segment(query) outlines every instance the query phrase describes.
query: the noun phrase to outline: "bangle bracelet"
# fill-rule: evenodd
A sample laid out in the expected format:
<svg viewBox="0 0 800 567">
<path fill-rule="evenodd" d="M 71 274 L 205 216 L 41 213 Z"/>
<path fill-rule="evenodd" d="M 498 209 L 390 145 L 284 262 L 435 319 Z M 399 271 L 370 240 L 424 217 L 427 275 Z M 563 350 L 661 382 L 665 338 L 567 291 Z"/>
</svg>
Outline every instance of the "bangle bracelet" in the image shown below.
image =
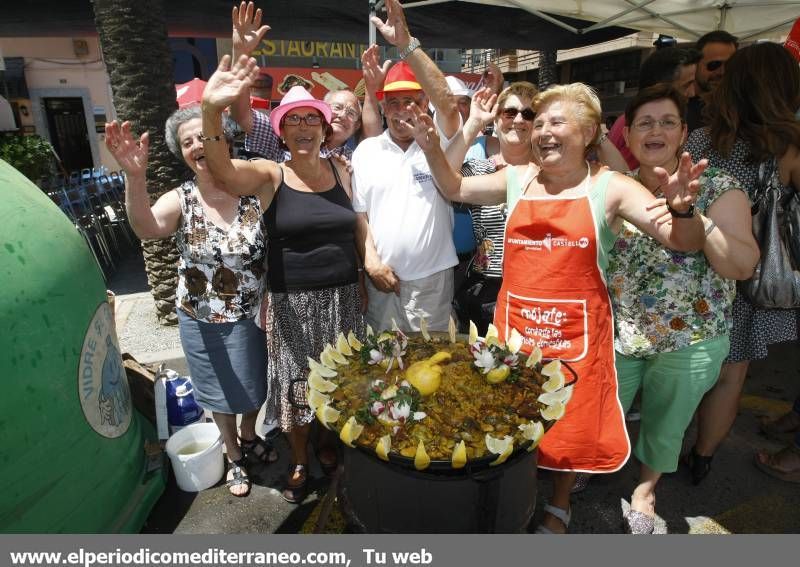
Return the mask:
<svg viewBox="0 0 800 567">
<path fill-rule="evenodd" d="M 200 140 L 204 142 L 209 141 L 221 141 L 224 137 L 224 135 L 206 136 L 203 134 L 200 135 Z"/>
<path fill-rule="evenodd" d="M 708 226 L 705 230 L 705 236 L 708 237 L 711 232 L 715 229 L 717 225 L 716 224 L 713 220 L 709 219 L 709 221 L 710 221 Z"/>
</svg>

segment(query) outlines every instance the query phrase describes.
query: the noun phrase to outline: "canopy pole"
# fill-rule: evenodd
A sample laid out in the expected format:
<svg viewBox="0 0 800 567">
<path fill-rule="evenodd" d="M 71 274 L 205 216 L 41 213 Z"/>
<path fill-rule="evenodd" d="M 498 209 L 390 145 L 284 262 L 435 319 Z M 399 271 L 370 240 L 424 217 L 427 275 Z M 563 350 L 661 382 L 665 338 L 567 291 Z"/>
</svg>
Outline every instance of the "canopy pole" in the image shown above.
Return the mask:
<svg viewBox="0 0 800 567">
<path fill-rule="evenodd" d="M 606 27 L 616 20 L 651 3 L 657 0 L 645 0 L 639 4 L 635 4 L 627 9 L 615 14 L 584 29 L 583 32 L 587 33 L 601 28 Z"/>
<path fill-rule="evenodd" d="M 639 9 L 645 12 L 654 18 L 665 22 L 685 32 L 691 36 L 697 37 L 701 36 L 698 33 L 676 22 L 665 16 L 659 14 L 650 9 L 645 6 L 638 6 Z M 633 0 L 624 0 L 629 4 L 635 5 Z"/>
</svg>

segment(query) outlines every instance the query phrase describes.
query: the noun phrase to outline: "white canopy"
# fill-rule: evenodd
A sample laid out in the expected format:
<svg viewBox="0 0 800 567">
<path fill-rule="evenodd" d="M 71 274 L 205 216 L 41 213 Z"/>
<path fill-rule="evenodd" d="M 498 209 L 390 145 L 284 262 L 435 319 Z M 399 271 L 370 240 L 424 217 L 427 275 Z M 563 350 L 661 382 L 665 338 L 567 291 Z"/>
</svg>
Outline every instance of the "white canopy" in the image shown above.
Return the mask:
<svg viewBox="0 0 800 567">
<path fill-rule="evenodd" d="M 760 38 L 777 38 L 788 33 L 793 23 L 800 15 L 800 1 L 794 0 L 461 0 L 475 3 L 520 8 L 576 33 L 582 33 L 610 26 L 620 26 L 693 40 L 710 31 L 720 29 L 730 32 L 741 40 L 752 40 Z M 572 17 L 597 23 L 587 28 L 577 29 L 549 15 Z M 451 0 L 414 0 L 402 3 L 405 8 L 443 3 Z"/>
</svg>

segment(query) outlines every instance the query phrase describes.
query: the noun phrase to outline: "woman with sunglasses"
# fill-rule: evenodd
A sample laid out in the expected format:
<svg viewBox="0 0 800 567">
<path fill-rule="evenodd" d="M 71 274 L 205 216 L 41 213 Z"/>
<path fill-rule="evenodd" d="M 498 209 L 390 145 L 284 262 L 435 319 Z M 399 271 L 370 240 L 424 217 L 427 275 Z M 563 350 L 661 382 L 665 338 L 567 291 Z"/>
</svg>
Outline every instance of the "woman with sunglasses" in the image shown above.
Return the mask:
<svg viewBox="0 0 800 567">
<path fill-rule="evenodd" d="M 718 167 L 735 176 L 753 198 L 761 165 L 777 160 L 780 180 L 786 195 L 800 187 L 800 124 L 794 115 L 800 104 L 800 71 L 796 61 L 782 45 L 771 43 L 757 43 L 737 51 L 726 63 L 726 72 L 711 96 L 707 108 L 710 126 L 695 131 L 690 135 L 686 149 L 696 158 L 706 158 L 712 166 Z M 762 309 L 752 304 L 741 294 L 737 294 L 734 302 L 730 353 L 723 366 L 717 384 L 705 397 L 698 411 L 698 430 L 696 442 L 687 457 L 694 484 L 699 484 L 710 471 L 712 457 L 734 423 L 739 405 L 739 399 L 747 373 L 750 361 L 767 358 L 769 345 L 798 339 L 798 309 Z M 777 476 L 792 472 L 800 475 L 800 447 L 790 448 L 775 455 L 759 454 L 756 464 Z"/>
<path fill-rule="evenodd" d="M 222 111 L 247 89 L 258 73 L 255 60 L 242 56 L 231 69 L 229 56 L 225 56 L 209 81 L 203 96 L 203 127 L 206 140 L 206 159 L 213 174 L 232 194 L 255 195 L 261 200 L 268 240 L 267 267 L 268 296 L 267 331 L 269 397 L 267 401 L 267 419 L 278 417 L 282 430 L 288 434 L 292 455 L 286 487 L 282 495 L 289 503 L 303 502 L 307 491 L 308 470 L 307 447 L 313 413 L 306 405 L 304 378 L 308 375 L 307 357 L 316 358 L 328 343 L 335 344 L 339 333 L 351 331 L 362 337 L 364 329 L 359 286 L 359 256 L 355 241 L 356 216 L 351 203 L 350 177 L 344 166 L 333 160 L 320 158 L 320 148 L 330 130 L 331 111 L 328 104 L 314 98 L 300 86 L 293 86 L 270 115 L 271 124 L 291 154 L 291 159 L 281 164 L 266 160 L 247 161 L 233 160 L 214 141 L 220 134 L 220 118 Z M 329 469 L 335 468 L 335 461 L 329 461 Z"/>
<path fill-rule="evenodd" d="M 749 201 L 736 180 L 718 169 L 709 168 L 700 176 L 700 192 L 694 209 L 706 228 L 703 250 L 689 253 L 671 250 L 628 221 L 624 221 L 609 257 L 608 282 L 614 316 L 617 378 L 623 411 L 627 412 L 637 393 L 641 389 L 641 424 L 633 452 L 640 463 L 640 478 L 631 498 L 631 508 L 626 518 L 626 528 L 631 534 L 652 534 L 655 526 L 655 488 L 662 474 L 676 471 L 684 434 L 704 394 L 715 384 L 728 348 L 735 280 L 749 278 L 760 255 L 751 231 Z M 681 149 L 687 134 L 684 97 L 671 84 L 663 83 L 641 90 L 626 109 L 625 143 L 640 165 L 630 175 L 649 190 L 655 198 L 663 198 L 657 167 L 670 172 L 678 169 Z"/>
<path fill-rule="evenodd" d="M 579 376 L 564 416 L 548 432 L 539 447 L 539 466 L 553 470 L 554 490 L 538 532 L 566 533 L 570 522 L 570 493 L 577 471 L 607 473 L 618 471 L 628 459 L 630 448 L 618 395 L 614 359 L 611 308 L 605 281 L 606 258 L 625 219 L 668 246 L 683 250 L 700 250 L 705 239 L 701 218 L 690 214 L 704 164 L 692 165 L 688 155 L 683 155 L 674 174 L 658 169 L 658 176 L 674 218 L 671 224 L 654 225 L 652 215 L 660 216 L 664 203 L 653 204 L 653 195 L 633 180 L 586 160 L 600 136 L 601 109 L 597 94 L 584 84 L 576 83 L 552 87 L 534 97 L 533 108 L 536 112 L 532 130 L 534 160 L 530 164 L 531 175 L 521 178 L 514 167 L 490 175 L 464 178 L 447 163 L 431 120 L 418 110 L 415 120 L 415 139 L 425 153 L 439 188 L 448 199 L 477 204 L 507 203 L 510 212 L 505 228 L 502 288 L 498 296 L 495 324 L 503 338 L 514 328 L 523 335 L 525 353 L 538 346 L 546 359 L 568 360 Z"/>
<path fill-rule="evenodd" d="M 463 128 L 462 133 L 447 149 L 448 160 L 454 164 L 461 164 L 464 153 L 471 145 L 477 134 L 483 131 L 493 120 L 496 137 L 484 136 L 486 149 L 496 148 L 487 160 L 469 159 L 461 167 L 462 175 L 469 176 L 489 174 L 508 166 L 519 170 L 520 176 L 524 174 L 533 158 L 533 149 L 531 143 L 532 124 L 535 114 L 531 106 L 534 97 L 539 90 L 530 82 L 515 82 L 503 90 L 497 98 L 496 108 L 493 104 L 494 98 L 486 88 L 473 95 L 469 117 Z M 504 204 L 491 206 L 471 205 L 470 211 L 477 248 L 468 268 L 466 279 L 455 293 L 455 307 L 463 328 L 472 320 L 481 334 L 485 334 L 488 326 L 493 321 L 496 298 L 502 282 L 503 234 L 508 210 Z"/>
</svg>

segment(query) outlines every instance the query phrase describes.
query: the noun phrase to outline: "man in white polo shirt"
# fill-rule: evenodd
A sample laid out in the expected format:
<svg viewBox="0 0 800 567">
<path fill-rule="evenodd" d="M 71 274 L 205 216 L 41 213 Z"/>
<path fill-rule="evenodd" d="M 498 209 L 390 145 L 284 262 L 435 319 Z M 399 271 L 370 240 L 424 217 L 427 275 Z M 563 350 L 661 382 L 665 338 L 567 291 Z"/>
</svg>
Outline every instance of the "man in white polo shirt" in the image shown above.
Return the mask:
<svg viewBox="0 0 800 567">
<path fill-rule="evenodd" d="M 373 21 L 386 40 L 400 50 L 401 61 L 387 72 L 383 90 L 376 93 L 382 104 L 388 127 L 382 135 L 364 140 L 353 154 L 353 204 L 359 218 L 357 239 L 364 253 L 368 295 L 367 321 L 376 331 L 390 328 L 393 318 L 403 331 L 417 331 L 423 316 L 431 330 L 447 330 L 453 295 L 453 268 L 458 262 L 452 237 L 453 223 L 452 207 L 438 192 L 423 153 L 413 138 L 412 114 L 407 108 L 412 102 L 425 109 L 430 101 L 436 110 L 436 122 L 443 140 L 451 140 L 462 125 L 456 102 L 441 72 L 420 47 L 419 41 L 410 36 L 402 9 L 396 0 L 387 0 L 387 23 L 375 17 Z"/>
</svg>

